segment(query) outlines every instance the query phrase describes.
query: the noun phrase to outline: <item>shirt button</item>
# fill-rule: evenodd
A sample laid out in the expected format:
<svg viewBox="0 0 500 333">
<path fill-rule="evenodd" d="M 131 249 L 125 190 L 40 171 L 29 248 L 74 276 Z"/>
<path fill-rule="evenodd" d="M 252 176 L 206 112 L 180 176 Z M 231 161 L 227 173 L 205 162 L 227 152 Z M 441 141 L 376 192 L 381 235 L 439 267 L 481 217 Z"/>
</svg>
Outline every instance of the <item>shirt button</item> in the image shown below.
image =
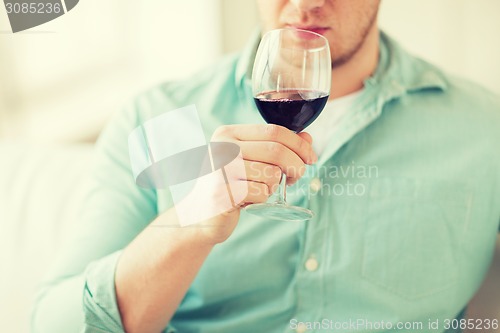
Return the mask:
<svg viewBox="0 0 500 333">
<path fill-rule="evenodd" d="M 320 179 L 316 177 L 310 181 L 310 191 L 314 194 L 318 193 L 321 189 L 322 183 Z"/>
<path fill-rule="evenodd" d="M 309 258 L 305 263 L 305 267 L 307 271 L 312 272 L 316 271 L 317 270 L 319 265 L 318 261 L 314 258 Z"/>
<path fill-rule="evenodd" d="M 296 329 L 296 332 L 299 333 L 305 333 L 307 330 L 307 328 L 305 324 L 303 323 L 299 323 Z"/>
</svg>

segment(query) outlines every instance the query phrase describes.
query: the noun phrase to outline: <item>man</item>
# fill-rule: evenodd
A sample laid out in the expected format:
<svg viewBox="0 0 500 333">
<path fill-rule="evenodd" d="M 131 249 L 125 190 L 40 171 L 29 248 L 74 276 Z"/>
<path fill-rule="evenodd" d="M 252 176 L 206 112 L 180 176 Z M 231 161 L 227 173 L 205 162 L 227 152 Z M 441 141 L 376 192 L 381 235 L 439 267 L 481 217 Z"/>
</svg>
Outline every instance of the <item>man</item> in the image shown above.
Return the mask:
<svg viewBox="0 0 500 333">
<path fill-rule="evenodd" d="M 85 332 L 206 332 L 403 331 L 436 332 L 453 331 L 451 321 L 464 315 L 464 309 L 478 288 L 490 263 L 500 217 L 500 154 L 495 146 L 500 140 L 500 99 L 470 83 L 446 75 L 434 67 L 405 53 L 397 44 L 377 29 L 378 0 L 258 0 L 262 32 L 284 27 L 308 29 L 327 37 L 332 51 L 332 89 L 328 105 L 308 133 L 294 134 L 278 126 L 264 125 L 252 101 L 249 76 L 258 40 L 252 42 L 241 56 L 227 58 L 218 65 L 185 82 L 165 84 L 143 95 L 108 127 L 99 140 L 93 188 L 82 211 L 81 230 L 66 251 L 37 299 L 33 320 L 34 332 L 71 332 L 83 327 Z M 246 168 L 247 195 L 238 207 L 205 221 L 202 227 L 176 228 L 177 219 L 168 190 L 143 190 L 135 185 L 130 168 L 126 139 L 131 131 L 149 118 L 189 104 L 196 104 L 204 126 L 213 141 L 227 141 L 239 144 Z M 279 179 L 280 172 L 262 172 L 269 167 L 285 172 L 290 179 L 289 201 L 315 211 L 314 219 L 301 223 L 267 221 L 242 212 L 242 205 L 266 201 Z M 343 117 L 335 118 L 336 109 Z"/>
</svg>

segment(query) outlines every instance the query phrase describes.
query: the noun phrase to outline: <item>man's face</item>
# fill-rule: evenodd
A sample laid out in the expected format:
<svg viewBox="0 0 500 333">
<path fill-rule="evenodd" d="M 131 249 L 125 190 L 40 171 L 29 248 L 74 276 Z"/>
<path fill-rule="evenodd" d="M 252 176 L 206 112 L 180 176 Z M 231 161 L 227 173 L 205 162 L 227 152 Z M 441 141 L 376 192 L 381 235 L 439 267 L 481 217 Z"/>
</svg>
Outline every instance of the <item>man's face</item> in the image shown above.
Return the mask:
<svg viewBox="0 0 500 333">
<path fill-rule="evenodd" d="M 263 33 L 273 29 L 289 27 L 310 30 L 321 34 L 329 40 L 332 56 L 332 67 L 339 66 L 348 61 L 362 45 L 370 30 L 375 27 L 380 0 L 257 0 Z"/>
</svg>

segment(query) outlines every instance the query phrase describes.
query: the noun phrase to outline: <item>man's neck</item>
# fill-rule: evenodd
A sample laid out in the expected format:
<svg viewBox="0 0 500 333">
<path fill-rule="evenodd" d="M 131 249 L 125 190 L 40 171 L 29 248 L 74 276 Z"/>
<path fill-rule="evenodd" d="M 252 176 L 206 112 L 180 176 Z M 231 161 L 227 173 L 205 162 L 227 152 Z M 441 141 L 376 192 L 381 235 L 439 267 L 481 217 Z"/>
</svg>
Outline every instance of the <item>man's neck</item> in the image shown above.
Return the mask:
<svg viewBox="0 0 500 333">
<path fill-rule="evenodd" d="M 353 55 L 349 61 L 332 70 L 332 80 L 330 100 L 344 96 L 362 89 L 364 81 L 374 73 L 377 67 L 379 59 L 379 32 L 376 22 L 368 34 L 364 42 L 357 52 Z"/>
</svg>

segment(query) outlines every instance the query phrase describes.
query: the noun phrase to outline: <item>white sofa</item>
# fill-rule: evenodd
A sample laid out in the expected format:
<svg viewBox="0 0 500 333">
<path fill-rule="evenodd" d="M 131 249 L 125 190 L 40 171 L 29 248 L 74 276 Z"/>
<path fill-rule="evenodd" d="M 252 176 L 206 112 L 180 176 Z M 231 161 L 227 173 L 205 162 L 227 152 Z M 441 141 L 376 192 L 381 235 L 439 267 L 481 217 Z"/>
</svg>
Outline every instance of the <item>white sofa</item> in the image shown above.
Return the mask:
<svg viewBox="0 0 500 333">
<path fill-rule="evenodd" d="M 51 147 L 20 144 L 1 143 L 0 148 L 0 310 L 0 332 L 11 333 L 29 333 L 29 316 L 36 286 L 59 249 L 62 242 L 72 227 L 85 191 L 86 179 L 92 159 L 93 149 L 92 145 L 55 146 Z"/>
<path fill-rule="evenodd" d="M 7 143 L 0 143 L 0 307 L 0 331 L 7 333 L 29 333 L 29 315 L 36 286 L 76 220 L 79 206 L 86 190 L 86 178 L 90 169 L 94 148 L 90 145 L 54 146 L 50 147 Z M 485 284 L 473 301 L 469 311 L 470 318 L 500 318 L 500 247 L 497 247 L 497 257 Z"/>
</svg>

